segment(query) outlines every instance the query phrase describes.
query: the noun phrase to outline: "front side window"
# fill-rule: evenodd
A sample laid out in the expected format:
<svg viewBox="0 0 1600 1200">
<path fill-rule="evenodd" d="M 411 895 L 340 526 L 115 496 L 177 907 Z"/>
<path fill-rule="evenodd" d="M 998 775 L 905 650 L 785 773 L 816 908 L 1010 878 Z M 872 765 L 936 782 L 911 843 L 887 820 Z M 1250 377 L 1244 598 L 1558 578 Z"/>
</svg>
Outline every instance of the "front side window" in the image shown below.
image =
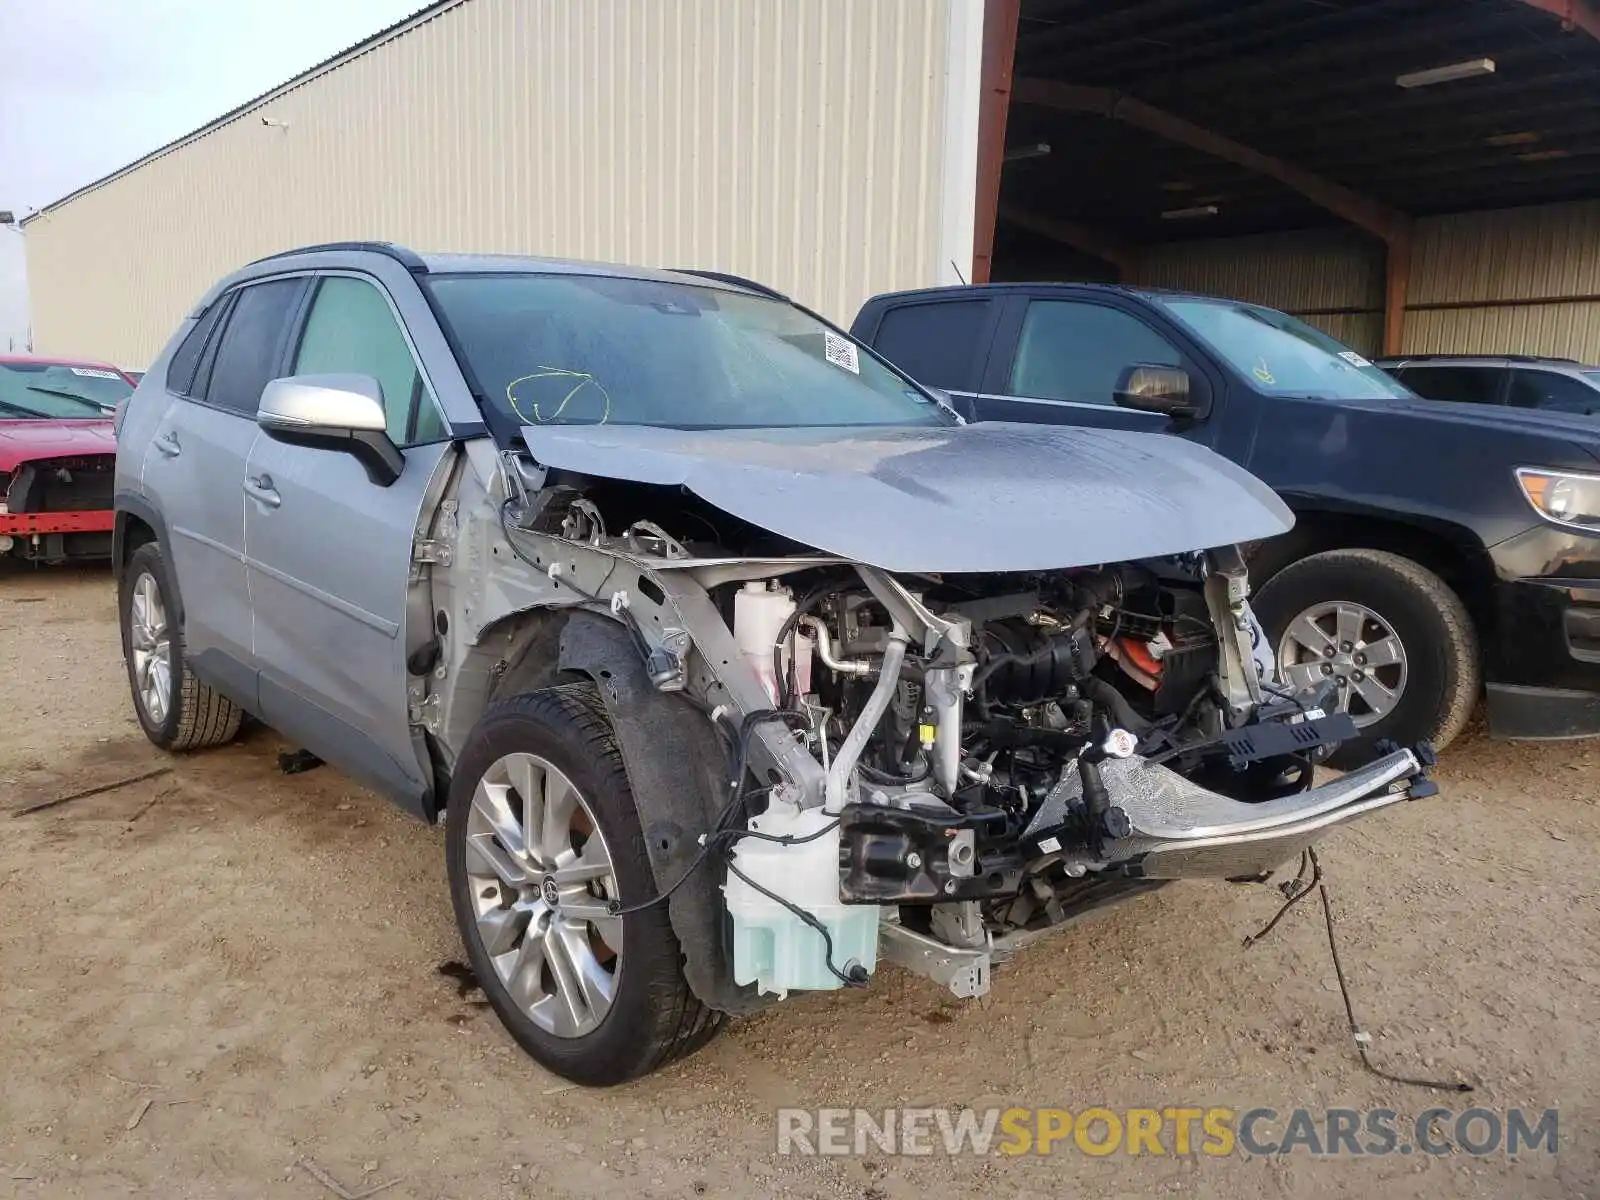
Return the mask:
<svg viewBox="0 0 1600 1200">
<path fill-rule="evenodd" d="M 430 276 L 426 281 L 464 362 L 488 403 L 518 425 L 641 425 L 695 429 L 947 424 L 955 419 L 905 378 L 838 333 L 785 301 L 707 286 L 606 276 L 531 274 Z"/>
<path fill-rule="evenodd" d="M 134 390 L 120 373 L 110 369 L 76 364 L 31 360 L 0 362 L 0 420 L 33 419 L 94 419 L 108 416 L 117 404 Z"/>
<path fill-rule="evenodd" d="M 1418 395 L 1426 399 L 1450 402 L 1478 404 L 1494 404 L 1498 402 L 1505 373 L 1503 368 L 1492 366 L 1408 366 L 1403 373 L 1404 383 Z"/>
<path fill-rule="evenodd" d="M 1154 295 L 1150 298 L 1211 348 L 1261 391 L 1271 395 L 1348 400 L 1407 398 L 1410 394 L 1405 387 L 1377 366 L 1326 333 L 1285 313 L 1253 304 L 1203 297 Z"/>
<path fill-rule="evenodd" d="M 254 418 L 266 383 L 275 376 L 290 316 L 305 282 L 295 277 L 246 286 L 239 291 L 210 365 L 205 397 L 210 404 Z"/>
<path fill-rule="evenodd" d="M 1103 305 L 1078 301 L 1032 300 L 1025 316 L 1007 390 L 1014 395 L 1080 403 L 1111 405 L 1117 380 L 1124 369 L 1138 365 L 1181 366 L 1180 353 L 1166 338 L 1132 314 Z"/>
<path fill-rule="evenodd" d="M 1512 406 L 1561 412 L 1591 415 L 1600 411 L 1600 379 L 1586 380 L 1548 370 L 1516 369 L 1512 374 L 1509 402 Z"/>
<path fill-rule="evenodd" d="M 351 373 L 369 376 L 379 382 L 390 439 L 402 446 L 437 440 L 443 436 L 443 423 L 433 397 L 426 386 L 398 322 L 384 294 L 372 283 L 352 277 L 332 276 L 320 281 L 301 337 L 293 368 L 294 375 Z"/>
</svg>

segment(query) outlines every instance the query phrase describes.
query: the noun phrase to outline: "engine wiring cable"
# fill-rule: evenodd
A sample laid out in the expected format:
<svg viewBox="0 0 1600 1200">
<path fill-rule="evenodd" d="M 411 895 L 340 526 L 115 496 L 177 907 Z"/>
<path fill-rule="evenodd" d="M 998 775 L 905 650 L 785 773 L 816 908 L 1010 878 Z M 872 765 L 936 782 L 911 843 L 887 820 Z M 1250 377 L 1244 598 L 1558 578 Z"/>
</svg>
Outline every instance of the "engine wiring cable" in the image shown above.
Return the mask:
<svg viewBox="0 0 1600 1200">
<path fill-rule="evenodd" d="M 1356 1017 L 1348 981 L 1338 949 L 1334 919 L 1322 869 L 1315 848 L 1309 847 L 1302 852 L 1300 868 L 1294 880 L 1284 885 L 1288 898 L 1271 920 L 1254 934 L 1243 939 L 1245 947 L 1258 944 L 1301 899 L 1315 890 L 1320 900 L 1329 949 L 1350 1032 L 1363 1066 L 1369 1073 L 1391 1083 L 1446 1092 L 1469 1093 L 1475 1090 L 1474 1085 L 1463 1081 L 1449 1081 L 1399 1075 L 1386 1071 L 1372 1062 L 1369 1049 L 1372 1039 Z M 1310 879 L 1305 878 L 1308 862 L 1311 869 Z"/>
</svg>

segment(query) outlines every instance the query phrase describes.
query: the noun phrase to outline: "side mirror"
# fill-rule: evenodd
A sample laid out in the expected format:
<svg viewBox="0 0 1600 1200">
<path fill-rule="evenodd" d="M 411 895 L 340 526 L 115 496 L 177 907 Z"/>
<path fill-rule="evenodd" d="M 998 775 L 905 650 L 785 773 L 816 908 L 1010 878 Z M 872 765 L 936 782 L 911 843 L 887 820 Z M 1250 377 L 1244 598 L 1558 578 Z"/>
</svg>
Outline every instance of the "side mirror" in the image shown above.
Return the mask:
<svg viewBox="0 0 1600 1200">
<path fill-rule="evenodd" d="M 289 444 L 349 453 L 360 462 L 375 485 L 387 487 L 400 477 L 405 464 L 404 456 L 388 436 L 381 389 L 375 378 L 356 374 L 290 376 L 270 381 L 264 389 L 257 415 L 258 426 L 272 439 Z"/>
<path fill-rule="evenodd" d="M 1191 378 L 1183 368 L 1155 365 L 1135 365 L 1120 372 L 1113 394 L 1114 403 L 1125 408 L 1164 415 L 1176 420 L 1193 418 L 1199 414 L 1199 405 L 1191 398 Z"/>
</svg>

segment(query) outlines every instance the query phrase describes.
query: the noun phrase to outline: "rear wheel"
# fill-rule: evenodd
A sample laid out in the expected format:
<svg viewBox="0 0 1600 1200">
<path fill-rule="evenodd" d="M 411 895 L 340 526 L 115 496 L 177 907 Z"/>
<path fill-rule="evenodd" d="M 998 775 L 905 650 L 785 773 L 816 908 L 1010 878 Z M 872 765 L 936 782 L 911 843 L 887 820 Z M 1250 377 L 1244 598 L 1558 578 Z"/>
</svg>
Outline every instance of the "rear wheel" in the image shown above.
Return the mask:
<svg viewBox="0 0 1600 1200">
<path fill-rule="evenodd" d="M 1425 739 L 1442 748 L 1463 730 L 1478 696 L 1481 672 L 1475 628 L 1461 599 L 1440 577 L 1409 559 L 1383 550 L 1343 549 L 1316 554 L 1291 565 L 1268 580 L 1252 600 L 1254 608 L 1275 649 L 1280 677 L 1299 688 L 1334 679 L 1337 708 L 1353 717 L 1361 736 L 1341 746 L 1329 759 L 1333 765 L 1347 769 L 1373 759 L 1377 743 L 1388 738 L 1406 746 Z"/>
<path fill-rule="evenodd" d="M 176 618 L 169 568 L 157 542 L 139 546 L 132 555 L 119 588 L 120 621 L 124 655 L 136 713 L 149 740 L 165 750 L 186 751 L 227 743 L 238 734 L 244 711 L 200 681 L 188 670 L 182 626 Z"/>
<path fill-rule="evenodd" d="M 598 697 L 589 685 L 571 685 L 520 695 L 492 706 L 473 729 L 453 774 L 446 821 L 448 865 L 455 916 L 474 972 L 492 1007 L 518 1043 L 545 1068 L 587 1086 L 617 1084 L 647 1073 L 704 1045 L 718 1030 L 722 1016 L 698 1003 L 683 977 L 681 951 L 663 903 L 626 915 L 611 915 L 609 901 L 637 904 L 657 891 L 620 752 Z"/>
</svg>

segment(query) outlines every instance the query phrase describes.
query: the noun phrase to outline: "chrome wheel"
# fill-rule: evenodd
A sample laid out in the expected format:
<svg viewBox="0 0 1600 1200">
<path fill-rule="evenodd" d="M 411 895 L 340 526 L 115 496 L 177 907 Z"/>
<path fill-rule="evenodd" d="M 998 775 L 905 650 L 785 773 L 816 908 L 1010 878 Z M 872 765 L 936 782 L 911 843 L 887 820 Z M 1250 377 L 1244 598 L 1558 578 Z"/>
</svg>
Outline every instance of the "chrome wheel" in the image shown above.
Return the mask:
<svg viewBox="0 0 1600 1200">
<path fill-rule="evenodd" d="M 609 914 L 608 901 L 619 896 L 612 858 L 586 800 L 568 778 L 548 760 L 530 753 L 512 753 L 494 761 L 475 786 L 467 821 L 465 863 L 479 938 L 505 988 L 536 1026 L 560 1037 L 579 1037 L 596 1029 L 609 1011 L 615 997 L 622 952 L 622 917 Z"/>
<path fill-rule="evenodd" d="M 1391 713 L 1399 702 L 1408 680 L 1408 665 L 1404 646 L 1390 624 L 1372 609 L 1352 601 L 1332 601 L 1306 608 L 1288 624 L 1276 650 L 1281 678 L 1298 688 L 1309 688 L 1331 677 L 1337 684 L 1337 711 L 1349 713 L 1358 727 L 1368 727 Z"/>
<path fill-rule="evenodd" d="M 151 724 L 158 727 L 165 721 L 171 705 L 172 672 L 170 634 L 166 612 L 158 583 L 152 574 L 146 572 L 139 575 L 133 586 L 129 614 L 129 632 L 135 694 Z"/>
</svg>

